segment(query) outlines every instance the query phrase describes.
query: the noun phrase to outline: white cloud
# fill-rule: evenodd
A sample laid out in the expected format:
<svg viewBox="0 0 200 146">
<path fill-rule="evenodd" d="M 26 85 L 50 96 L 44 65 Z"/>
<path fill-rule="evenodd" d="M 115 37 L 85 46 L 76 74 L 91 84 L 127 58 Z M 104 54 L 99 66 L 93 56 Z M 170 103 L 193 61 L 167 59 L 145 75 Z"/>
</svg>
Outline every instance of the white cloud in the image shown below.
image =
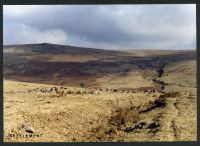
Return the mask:
<svg viewBox="0 0 200 146">
<path fill-rule="evenodd" d="M 66 33 L 61 30 L 57 30 L 59 29 L 45 31 L 39 30 L 35 28 L 30 27 L 22 24 L 16 24 L 18 25 L 13 25 L 13 27 L 11 28 L 5 29 L 4 34 L 3 32 L 4 36 L 5 44 L 14 43 L 19 44 L 17 43 L 21 44 L 26 43 L 24 44 L 31 43 L 49 43 L 62 44 L 66 44 L 67 42 L 67 37 Z"/>
<path fill-rule="evenodd" d="M 26 6 L 22 5 L 4 5 L 3 8 L 4 15 L 7 16 L 23 17 L 27 15 L 31 15 L 30 14 L 35 12 L 41 9 L 42 7 L 43 6 L 34 5 L 30 5 Z"/>
<path fill-rule="evenodd" d="M 89 47 L 115 49 L 123 48 L 150 49 L 171 49 L 175 48 L 186 49 L 194 49 L 196 45 L 196 5 L 192 4 L 174 4 L 172 5 L 58 5 L 54 6 L 50 5 L 30 6 L 4 6 L 3 16 L 4 36 L 4 44 L 21 43 L 28 42 L 26 43 L 45 42 L 55 42 L 70 45 L 86 46 Z M 39 41 L 34 35 L 39 36 Z"/>
</svg>

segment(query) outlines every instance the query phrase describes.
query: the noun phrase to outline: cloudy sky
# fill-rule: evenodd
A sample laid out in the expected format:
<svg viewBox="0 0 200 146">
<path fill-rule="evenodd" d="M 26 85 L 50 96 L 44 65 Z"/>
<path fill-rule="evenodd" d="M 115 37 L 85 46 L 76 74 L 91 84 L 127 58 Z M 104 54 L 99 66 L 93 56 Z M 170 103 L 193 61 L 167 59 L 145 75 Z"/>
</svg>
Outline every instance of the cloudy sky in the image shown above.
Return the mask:
<svg viewBox="0 0 200 146">
<path fill-rule="evenodd" d="M 3 41 L 4 45 L 13 44 L 44 43 L 48 43 L 63 44 L 77 46 L 100 48 L 107 49 L 196 49 L 196 5 L 192 4 L 188 5 L 175 4 L 173 5 L 55 5 L 57 6 L 49 5 L 26 5 L 22 6 L 16 5 L 3 6 Z"/>
</svg>

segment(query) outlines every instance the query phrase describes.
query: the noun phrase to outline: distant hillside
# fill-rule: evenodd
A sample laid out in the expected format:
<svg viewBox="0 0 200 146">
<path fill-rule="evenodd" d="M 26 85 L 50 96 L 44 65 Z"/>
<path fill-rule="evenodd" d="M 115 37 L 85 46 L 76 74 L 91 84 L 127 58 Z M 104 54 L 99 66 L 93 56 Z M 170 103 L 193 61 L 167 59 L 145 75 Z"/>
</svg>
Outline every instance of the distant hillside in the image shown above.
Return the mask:
<svg viewBox="0 0 200 146">
<path fill-rule="evenodd" d="M 28 52 L 39 53 L 58 54 L 64 54 L 77 55 L 81 54 L 80 55 L 88 54 L 86 55 L 92 54 L 96 54 L 98 53 L 100 55 L 107 55 L 109 53 L 117 53 L 117 51 L 107 50 L 92 48 L 78 47 L 65 45 L 51 44 L 47 43 L 44 43 L 40 44 L 31 44 L 13 45 L 4 45 L 4 52 L 8 52 L 10 50 L 15 50 L 16 52 L 20 52 L 24 51 Z"/>
<path fill-rule="evenodd" d="M 76 47 L 72 46 L 51 44 L 45 43 L 40 44 L 11 45 L 4 46 L 3 51 L 3 71 L 4 78 L 9 79 L 20 81 L 33 82 L 39 83 L 60 84 L 64 84 L 70 86 L 79 86 L 79 83 L 82 81 L 86 82 L 88 86 L 97 86 L 97 77 L 123 75 L 123 76 L 132 71 L 135 71 L 137 68 L 141 70 L 147 69 L 154 70 L 172 62 L 177 62 L 185 60 L 196 60 L 196 51 L 178 51 L 168 50 L 162 51 L 148 50 L 119 51 L 90 48 Z"/>
</svg>

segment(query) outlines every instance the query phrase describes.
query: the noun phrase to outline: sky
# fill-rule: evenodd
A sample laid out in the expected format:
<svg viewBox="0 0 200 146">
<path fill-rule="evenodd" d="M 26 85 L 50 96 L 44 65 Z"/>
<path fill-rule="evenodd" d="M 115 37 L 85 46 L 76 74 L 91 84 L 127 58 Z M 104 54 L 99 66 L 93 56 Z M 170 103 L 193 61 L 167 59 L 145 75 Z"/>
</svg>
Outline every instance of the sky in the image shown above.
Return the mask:
<svg viewBox="0 0 200 146">
<path fill-rule="evenodd" d="M 109 49 L 113 50 L 116 49 L 156 49 L 160 50 L 169 49 L 196 49 L 196 4 L 170 4 L 164 5 L 161 5 L 3 5 L 3 45 L 18 44 L 49 43 L 86 47 Z"/>
</svg>

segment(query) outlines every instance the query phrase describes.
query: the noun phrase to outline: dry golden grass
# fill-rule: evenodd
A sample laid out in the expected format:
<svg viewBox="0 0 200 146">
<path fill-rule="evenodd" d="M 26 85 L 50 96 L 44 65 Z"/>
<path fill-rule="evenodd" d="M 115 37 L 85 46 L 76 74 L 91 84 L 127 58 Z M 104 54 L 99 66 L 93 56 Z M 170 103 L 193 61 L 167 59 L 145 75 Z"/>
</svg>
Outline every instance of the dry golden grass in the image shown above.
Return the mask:
<svg viewBox="0 0 200 146">
<path fill-rule="evenodd" d="M 141 90 L 135 93 L 131 92 L 120 92 L 113 89 L 124 88 L 131 88 L 135 89 L 143 87 L 154 87 L 152 79 L 155 77 L 152 70 L 142 70 L 137 68 L 123 76 L 117 75 L 98 76 L 96 81 L 98 86 L 102 89 L 82 88 L 64 86 L 30 83 L 6 80 L 4 80 L 4 142 L 55 142 L 88 141 L 92 142 L 97 141 L 182 141 L 197 141 L 197 107 L 196 62 L 193 60 L 171 63 L 164 67 L 165 71 L 163 76 L 158 79 L 168 84 L 162 92 L 147 92 Z M 23 125 L 27 125 L 34 129 L 33 134 L 43 134 L 39 137 L 16 137 L 19 134 L 25 135 L 30 134 L 25 130 Z M 15 137 L 12 137 L 8 134 L 15 134 Z M 56 91 L 52 90 L 55 86 Z M 107 87 L 108 90 L 103 89 Z"/>
<path fill-rule="evenodd" d="M 90 89 L 73 88 L 67 87 L 65 96 L 59 96 L 55 93 L 50 93 L 38 91 L 33 91 L 29 93 L 26 91 L 38 88 L 50 88 L 55 86 L 40 84 L 36 84 L 21 82 L 9 81 L 5 80 L 4 83 L 4 121 L 5 141 L 73 141 L 73 137 L 78 141 L 90 141 L 97 140 L 95 136 L 90 135 L 94 133 L 89 132 L 100 126 L 103 128 L 101 130 L 109 129 L 111 125 L 107 122 L 112 120 L 115 124 L 119 120 L 118 116 L 120 116 L 126 119 L 126 122 L 133 122 L 137 120 L 137 116 L 132 114 L 132 112 L 138 112 L 133 109 L 130 113 L 125 110 L 132 109 L 138 107 L 142 104 L 148 104 L 149 100 L 153 100 L 156 98 L 149 95 L 148 100 L 144 93 L 132 94 L 123 94 L 107 92 L 103 92 L 103 91 L 99 94 L 86 94 L 82 95 L 76 93 L 84 92 Z M 39 138 L 29 138 L 25 139 L 21 138 L 11 138 L 7 137 L 9 133 L 26 133 L 20 129 L 21 125 L 27 123 L 34 127 L 35 131 L 39 134 L 43 134 L 43 136 Z M 117 108 L 118 109 L 125 111 L 121 113 L 116 112 Z M 73 91 L 74 94 L 69 94 L 68 91 Z M 132 118 L 129 118 L 131 113 Z M 113 119 L 110 117 L 114 116 Z M 118 114 L 116 117 L 115 114 Z"/>
<path fill-rule="evenodd" d="M 126 76 L 115 76 L 113 75 L 107 76 L 97 79 L 97 83 L 102 87 L 109 88 L 137 88 L 145 86 L 143 85 L 148 86 L 152 86 L 152 81 L 149 81 L 145 79 L 144 78 L 141 74 L 140 72 L 143 72 L 140 70 L 138 71 L 136 71 L 128 73 Z"/>
</svg>

